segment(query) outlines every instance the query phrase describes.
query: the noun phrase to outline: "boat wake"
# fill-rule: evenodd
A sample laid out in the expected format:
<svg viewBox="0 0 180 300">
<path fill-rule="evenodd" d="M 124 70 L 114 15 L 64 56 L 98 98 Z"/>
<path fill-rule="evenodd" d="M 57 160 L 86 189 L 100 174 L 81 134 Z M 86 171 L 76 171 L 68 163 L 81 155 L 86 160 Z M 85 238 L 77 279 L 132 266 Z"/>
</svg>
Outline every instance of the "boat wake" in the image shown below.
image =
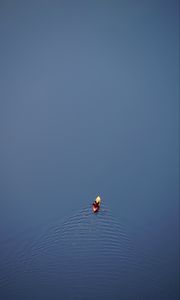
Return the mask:
<svg viewBox="0 0 180 300">
<path fill-rule="evenodd" d="M 22 237 L 18 248 L 8 247 L 9 252 L 4 250 L 4 258 L 1 264 L 1 268 L 0 287 L 4 298 L 13 299 L 16 297 L 19 299 L 36 299 L 42 297 L 46 299 L 132 299 L 152 299 L 152 294 L 156 300 L 155 294 L 159 295 L 160 291 L 159 284 L 153 273 L 153 264 L 151 260 L 138 255 L 125 225 L 120 222 L 109 214 L 103 206 L 97 214 L 93 214 L 90 208 L 85 208 L 73 216 L 66 219 L 63 223 L 59 221 L 49 224 L 39 233 L 33 233 L 26 239 Z"/>
</svg>

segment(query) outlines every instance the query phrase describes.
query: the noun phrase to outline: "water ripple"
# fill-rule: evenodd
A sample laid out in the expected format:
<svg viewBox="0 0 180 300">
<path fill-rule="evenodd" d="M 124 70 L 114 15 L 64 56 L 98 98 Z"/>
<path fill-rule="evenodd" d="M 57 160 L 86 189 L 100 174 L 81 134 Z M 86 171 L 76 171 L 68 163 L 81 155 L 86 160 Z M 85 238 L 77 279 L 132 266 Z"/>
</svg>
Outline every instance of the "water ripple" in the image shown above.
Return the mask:
<svg viewBox="0 0 180 300">
<path fill-rule="evenodd" d="M 114 218 L 103 208 L 98 214 L 92 214 L 91 209 L 89 207 L 68 218 L 63 222 L 57 222 L 53 224 L 49 224 L 38 234 L 35 232 L 27 238 L 21 237 L 18 248 L 17 245 L 17 240 L 10 246 L 6 244 L 1 250 L 1 264 L 0 287 L 6 298 L 12 299 L 16 296 L 20 299 L 33 299 L 39 297 L 43 297 L 43 299 L 146 299 L 152 299 L 152 290 L 155 296 L 156 291 L 161 292 L 160 285 L 153 272 L 154 268 L 159 263 L 151 258 L 147 258 L 143 252 L 139 255 L 124 225 Z"/>
</svg>

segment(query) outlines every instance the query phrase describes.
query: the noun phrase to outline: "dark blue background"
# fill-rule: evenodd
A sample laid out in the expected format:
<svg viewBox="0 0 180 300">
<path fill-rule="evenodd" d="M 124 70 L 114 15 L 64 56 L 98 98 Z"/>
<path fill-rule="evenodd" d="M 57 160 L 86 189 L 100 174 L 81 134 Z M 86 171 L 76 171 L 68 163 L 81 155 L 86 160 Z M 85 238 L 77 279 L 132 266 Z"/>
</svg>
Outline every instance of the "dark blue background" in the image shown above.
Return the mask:
<svg viewBox="0 0 180 300">
<path fill-rule="evenodd" d="M 171 284 L 171 299 L 177 295 L 178 251 L 178 187 L 179 183 L 178 172 L 178 121 L 179 115 L 178 96 L 179 9 L 177 0 L 124 1 L 5 1 L 1 0 L 0 5 L 1 60 L 0 67 L 1 90 L 0 94 L 0 244 L 31 227 L 38 227 L 56 218 L 62 219 L 66 216 L 70 216 L 78 210 L 92 202 L 99 193 L 114 217 L 122 218 L 136 234 L 137 247 L 141 248 L 166 262 L 169 275 L 164 281 Z"/>
</svg>

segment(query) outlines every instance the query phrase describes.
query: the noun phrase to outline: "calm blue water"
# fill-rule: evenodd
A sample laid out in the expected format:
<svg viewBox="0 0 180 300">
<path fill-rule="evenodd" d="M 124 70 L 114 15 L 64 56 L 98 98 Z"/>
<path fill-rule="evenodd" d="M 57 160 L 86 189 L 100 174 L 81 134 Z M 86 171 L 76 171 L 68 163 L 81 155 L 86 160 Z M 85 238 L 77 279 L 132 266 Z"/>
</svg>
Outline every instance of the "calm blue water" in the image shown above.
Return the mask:
<svg viewBox="0 0 180 300">
<path fill-rule="evenodd" d="M 2 1 L 0 3 L 0 144 L 0 299 L 40 299 L 140 299 L 177 300 L 179 283 L 179 98 L 179 13 L 178 0 L 160 0 L 82 1 L 58 0 Z M 96 215 L 91 214 L 91 204 L 99 193 L 102 198 L 103 211 Z"/>
<path fill-rule="evenodd" d="M 96 299 L 170 299 L 178 299 L 176 284 L 170 277 L 170 271 L 168 263 L 164 258 L 163 254 L 153 253 L 152 246 L 138 248 L 136 243 L 135 232 L 134 230 L 129 231 L 129 228 L 118 219 L 113 217 L 103 204 L 101 210 L 98 214 L 93 214 L 90 207 L 85 208 L 61 222 L 57 220 L 40 229 L 22 233 L 14 240 L 6 241 L 1 249 L 1 269 L 0 286 L 3 299 Z M 148 244 L 152 245 L 153 241 Z"/>
</svg>

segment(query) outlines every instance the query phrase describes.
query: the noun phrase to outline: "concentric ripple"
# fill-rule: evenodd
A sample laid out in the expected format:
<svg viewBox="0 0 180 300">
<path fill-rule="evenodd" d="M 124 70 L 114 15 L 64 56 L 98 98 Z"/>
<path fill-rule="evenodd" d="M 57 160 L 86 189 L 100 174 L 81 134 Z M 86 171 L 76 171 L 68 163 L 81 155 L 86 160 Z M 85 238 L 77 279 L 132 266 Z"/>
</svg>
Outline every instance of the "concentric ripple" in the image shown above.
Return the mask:
<svg viewBox="0 0 180 300">
<path fill-rule="evenodd" d="M 150 279 L 147 274 L 152 278 L 154 292 L 158 286 L 158 282 L 154 279 L 149 267 L 153 262 L 147 259 L 145 263 L 138 259 L 137 252 L 134 247 L 124 225 L 110 215 L 104 208 L 97 214 L 92 214 L 90 207 L 84 209 L 75 215 L 66 219 L 63 223 L 59 222 L 49 225 L 41 231 L 39 235 L 34 234 L 26 240 L 21 237 L 18 250 L 11 248 L 4 259 L 1 263 L 1 267 L 0 286 L 3 293 L 9 299 L 16 297 L 19 299 L 44 299 L 151 299 L 151 290 L 146 289 L 146 292 L 142 292 L 141 285 L 145 285 Z"/>
</svg>

